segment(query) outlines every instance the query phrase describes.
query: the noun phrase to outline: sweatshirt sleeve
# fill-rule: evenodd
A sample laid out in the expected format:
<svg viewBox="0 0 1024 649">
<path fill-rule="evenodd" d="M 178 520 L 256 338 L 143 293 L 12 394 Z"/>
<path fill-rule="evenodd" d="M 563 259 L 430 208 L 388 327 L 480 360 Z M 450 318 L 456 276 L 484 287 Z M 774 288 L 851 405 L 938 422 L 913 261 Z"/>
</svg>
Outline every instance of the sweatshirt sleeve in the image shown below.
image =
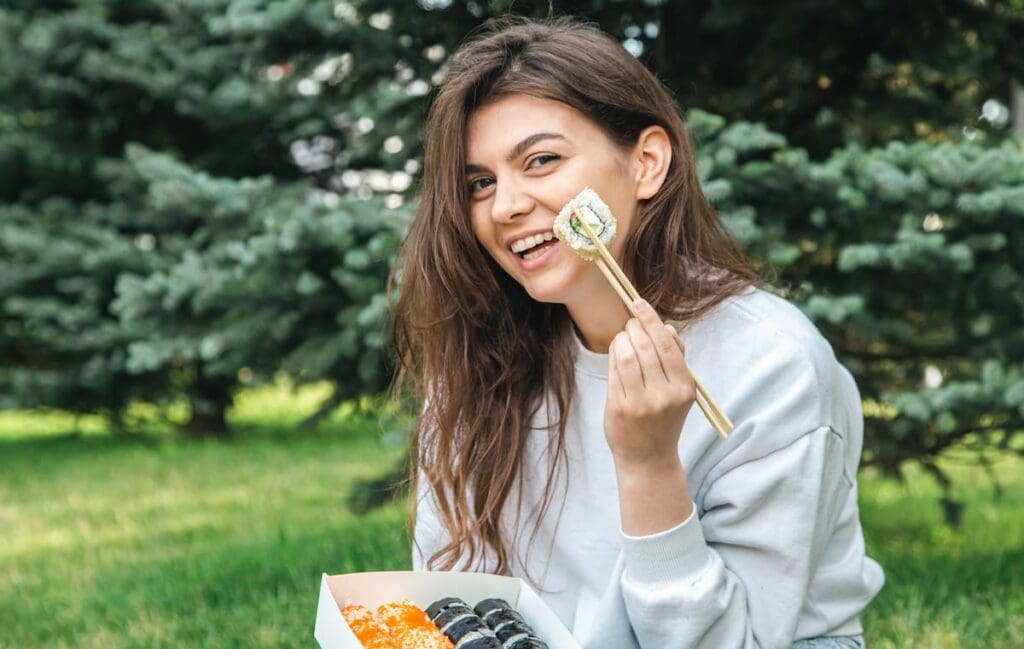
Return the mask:
<svg viewBox="0 0 1024 649">
<path fill-rule="evenodd" d="M 786 446 L 767 455 L 741 464 L 721 475 L 705 490 L 701 508 L 675 528 L 647 537 L 624 537 L 624 569 L 619 578 L 626 611 L 637 642 L 642 649 L 716 648 L 790 648 L 808 585 L 849 483 L 844 473 L 843 440 L 830 426 L 821 426 L 800 436 Z"/>
<path fill-rule="evenodd" d="M 412 543 L 412 570 L 427 570 L 427 563 L 434 554 L 448 543 L 448 538 L 440 521 L 434 500 L 425 486 L 426 482 L 421 473 L 417 481 L 418 491 Z"/>
</svg>

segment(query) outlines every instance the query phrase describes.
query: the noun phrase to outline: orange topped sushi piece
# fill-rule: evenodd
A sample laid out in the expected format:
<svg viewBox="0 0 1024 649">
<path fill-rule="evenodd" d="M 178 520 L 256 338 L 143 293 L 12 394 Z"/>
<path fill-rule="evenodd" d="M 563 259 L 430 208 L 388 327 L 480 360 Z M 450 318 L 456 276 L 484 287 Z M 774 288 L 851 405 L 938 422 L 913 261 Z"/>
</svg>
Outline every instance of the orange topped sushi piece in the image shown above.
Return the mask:
<svg viewBox="0 0 1024 649">
<path fill-rule="evenodd" d="M 398 644 L 394 637 L 386 625 L 382 623 L 372 611 L 361 605 L 350 605 L 341 609 L 341 613 L 351 629 L 365 649 L 403 649 L 402 645 Z"/>
<path fill-rule="evenodd" d="M 433 629 L 419 628 L 408 628 L 395 634 L 400 644 L 401 649 L 453 649 L 453 645 L 450 640 L 446 637 L 435 627 Z"/>
<path fill-rule="evenodd" d="M 402 649 L 453 649 L 453 645 L 449 639 L 444 636 L 423 610 L 410 601 L 406 601 L 383 604 L 377 609 L 377 618 L 389 628 Z"/>
</svg>

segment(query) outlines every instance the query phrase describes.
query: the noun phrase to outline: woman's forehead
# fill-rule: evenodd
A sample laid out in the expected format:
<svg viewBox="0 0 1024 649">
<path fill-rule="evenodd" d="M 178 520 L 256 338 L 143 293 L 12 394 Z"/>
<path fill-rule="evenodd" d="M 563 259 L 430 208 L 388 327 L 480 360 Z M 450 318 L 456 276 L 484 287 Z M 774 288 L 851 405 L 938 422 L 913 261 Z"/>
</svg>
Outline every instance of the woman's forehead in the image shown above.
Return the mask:
<svg viewBox="0 0 1024 649">
<path fill-rule="evenodd" d="M 478 162 L 503 160 L 516 149 L 516 145 L 537 134 L 554 134 L 569 145 L 593 135 L 596 128 L 590 120 L 577 110 L 561 102 L 524 95 L 512 95 L 484 105 L 470 115 L 467 131 L 466 151 L 468 162 Z"/>
</svg>

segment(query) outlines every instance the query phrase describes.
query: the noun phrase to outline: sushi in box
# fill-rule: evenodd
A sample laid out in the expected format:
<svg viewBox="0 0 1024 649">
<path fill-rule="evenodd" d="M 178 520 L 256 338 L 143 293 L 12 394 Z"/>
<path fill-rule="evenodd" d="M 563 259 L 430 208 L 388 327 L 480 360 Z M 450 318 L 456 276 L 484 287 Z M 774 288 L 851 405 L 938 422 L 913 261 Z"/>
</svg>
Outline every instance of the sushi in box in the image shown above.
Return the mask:
<svg viewBox="0 0 1024 649">
<path fill-rule="evenodd" d="M 525 582 L 518 578 L 477 573 L 413 571 L 355 573 L 338 575 L 323 575 L 315 624 L 314 636 L 321 649 L 364 649 L 342 614 L 342 608 L 358 605 L 374 610 L 382 605 L 397 602 L 410 601 L 425 611 L 433 605 L 432 615 L 444 601 L 458 599 L 479 610 L 478 603 L 486 607 L 485 601 L 504 600 L 521 618 L 537 637 L 551 649 L 582 649 L 555 614 Z"/>
</svg>

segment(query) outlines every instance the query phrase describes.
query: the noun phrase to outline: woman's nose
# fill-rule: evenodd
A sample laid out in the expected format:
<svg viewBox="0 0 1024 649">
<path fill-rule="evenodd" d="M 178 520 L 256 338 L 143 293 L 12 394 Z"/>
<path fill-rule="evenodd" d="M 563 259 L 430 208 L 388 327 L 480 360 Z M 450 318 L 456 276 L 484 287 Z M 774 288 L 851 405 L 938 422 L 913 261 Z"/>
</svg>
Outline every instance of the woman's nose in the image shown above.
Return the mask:
<svg viewBox="0 0 1024 649">
<path fill-rule="evenodd" d="M 493 221 L 508 222 L 519 216 L 527 214 L 532 210 L 533 200 L 518 185 L 510 181 L 498 182 L 495 187 L 495 193 L 491 209 Z"/>
</svg>

